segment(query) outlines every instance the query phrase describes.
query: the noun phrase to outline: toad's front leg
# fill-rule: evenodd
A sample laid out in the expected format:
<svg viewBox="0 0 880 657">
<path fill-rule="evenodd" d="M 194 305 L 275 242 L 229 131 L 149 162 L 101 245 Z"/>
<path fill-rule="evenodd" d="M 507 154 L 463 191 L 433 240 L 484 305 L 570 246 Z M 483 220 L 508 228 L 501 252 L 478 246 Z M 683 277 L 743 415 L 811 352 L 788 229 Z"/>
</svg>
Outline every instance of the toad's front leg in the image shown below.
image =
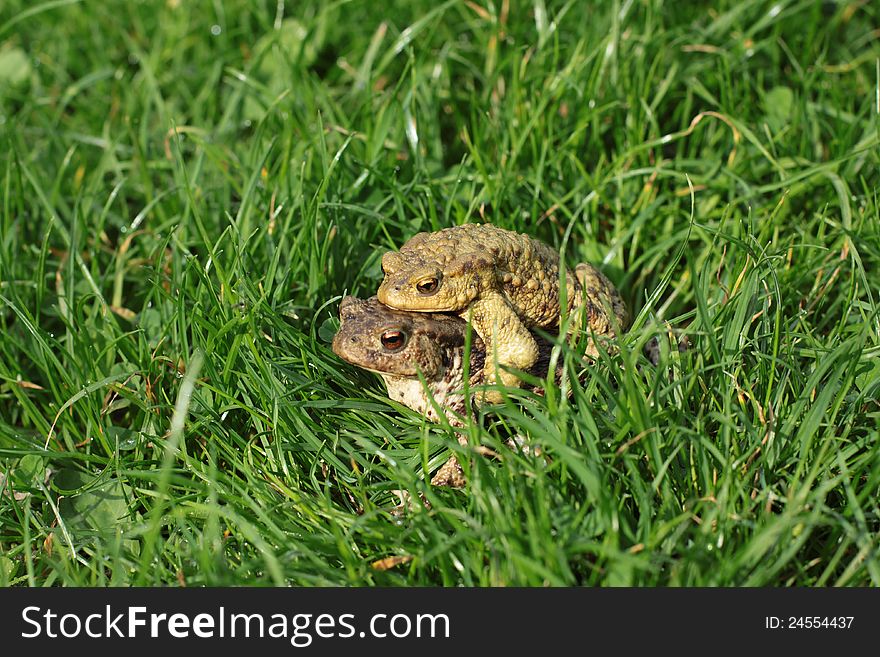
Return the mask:
<svg viewBox="0 0 880 657">
<path fill-rule="evenodd" d="M 504 296 L 499 292 L 491 292 L 471 304 L 469 314 L 471 323 L 486 345 L 486 359 L 483 372 L 485 383 L 500 383 L 507 386 L 518 387 L 522 381 L 513 373 L 500 368 L 505 366 L 522 370 L 529 370 L 538 359 L 538 346 L 534 338 Z M 497 390 L 486 391 L 482 396 L 481 402 L 500 403 L 503 398 Z M 496 361 L 499 367 L 496 371 Z"/>
</svg>

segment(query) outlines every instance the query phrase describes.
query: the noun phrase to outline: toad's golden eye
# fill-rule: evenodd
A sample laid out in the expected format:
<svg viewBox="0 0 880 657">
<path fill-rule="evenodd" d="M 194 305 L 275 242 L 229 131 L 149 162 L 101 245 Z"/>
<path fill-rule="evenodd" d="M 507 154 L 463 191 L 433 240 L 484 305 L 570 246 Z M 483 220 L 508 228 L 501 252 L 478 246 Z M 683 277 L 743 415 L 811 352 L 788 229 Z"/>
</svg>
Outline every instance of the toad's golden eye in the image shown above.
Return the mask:
<svg viewBox="0 0 880 657">
<path fill-rule="evenodd" d="M 401 330 L 387 330 L 381 336 L 381 342 L 384 348 L 389 351 L 396 351 L 401 349 L 406 343 L 406 336 Z"/>
<path fill-rule="evenodd" d="M 419 293 L 423 295 L 427 295 L 435 293 L 439 286 L 439 279 L 432 277 L 419 281 L 416 286 Z"/>
</svg>

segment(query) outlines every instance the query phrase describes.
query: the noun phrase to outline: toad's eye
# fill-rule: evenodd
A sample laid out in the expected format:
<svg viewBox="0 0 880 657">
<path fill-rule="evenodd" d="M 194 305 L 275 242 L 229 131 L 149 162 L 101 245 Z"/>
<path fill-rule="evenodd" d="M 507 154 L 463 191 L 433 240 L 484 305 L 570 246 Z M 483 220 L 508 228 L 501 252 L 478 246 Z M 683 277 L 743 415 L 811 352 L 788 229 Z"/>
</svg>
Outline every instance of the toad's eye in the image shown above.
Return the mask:
<svg viewBox="0 0 880 657">
<path fill-rule="evenodd" d="M 384 348 L 389 351 L 398 351 L 406 344 L 406 334 L 399 330 L 388 330 L 382 334 L 380 339 Z"/>
<path fill-rule="evenodd" d="M 423 295 L 427 295 L 435 293 L 439 286 L 439 279 L 432 277 L 419 281 L 416 285 L 418 292 Z"/>
</svg>

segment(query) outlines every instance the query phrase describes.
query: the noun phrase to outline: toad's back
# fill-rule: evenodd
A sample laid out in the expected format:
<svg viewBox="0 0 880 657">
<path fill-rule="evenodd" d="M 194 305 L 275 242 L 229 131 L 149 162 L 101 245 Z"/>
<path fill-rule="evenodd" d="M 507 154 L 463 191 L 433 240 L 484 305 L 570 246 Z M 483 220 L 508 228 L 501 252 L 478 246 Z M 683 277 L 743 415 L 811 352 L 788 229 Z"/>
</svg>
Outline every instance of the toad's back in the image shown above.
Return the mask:
<svg viewBox="0 0 880 657">
<path fill-rule="evenodd" d="M 489 225 L 467 224 L 429 233 L 422 233 L 415 236 L 400 249 L 399 256 L 410 262 L 418 261 L 423 265 L 434 264 L 451 278 L 484 272 L 485 276 L 476 276 L 477 284 L 483 287 L 480 293 L 496 290 L 505 294 L 516 312 L 527 326 L 549 327 L 558 324 L 560 312 L 559 277 L 559 257 L 557 252 L 549 246 L 526 235 Z M 567 274 L 567 310 L 571 310 L 576 301 L 580 286 L 574 274 L 570 270 Z"/>
</svg>

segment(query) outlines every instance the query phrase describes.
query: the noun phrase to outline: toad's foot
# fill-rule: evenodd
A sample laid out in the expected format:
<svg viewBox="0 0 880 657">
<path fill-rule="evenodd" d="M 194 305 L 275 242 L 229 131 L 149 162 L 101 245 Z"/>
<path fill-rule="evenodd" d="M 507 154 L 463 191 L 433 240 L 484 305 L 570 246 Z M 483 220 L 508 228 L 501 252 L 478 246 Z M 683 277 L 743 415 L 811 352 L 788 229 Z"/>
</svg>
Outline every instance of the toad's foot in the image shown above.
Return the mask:
<svg viewBox="0 0 880 657">
<path fill-rule="evenodd" d="M 519 387 L 521 382 L 518 376 L 495 365 L 525 370 L 530 369 L 538 359 L 539 351 L 536 341 L 502 294 L 493 292 L 474 302 L 470 307 L 469 316 L 473 326 L 486 345 L 486 362 L 483 369 L 485 383 L 498 383 L 512 387 Z M 499 403 L 503 398 L 498 390 L 486 390 L 482 396 L 480 402 Z"/>
<path fill-rule="evenodd" d="M 441 468 L 440 468 L 430 481 L 433 486 L 446 486 L 454 488 L 461 488 L 465 486 L 467 482 L 456 456 L 451 456 Z"/>
</svg>

